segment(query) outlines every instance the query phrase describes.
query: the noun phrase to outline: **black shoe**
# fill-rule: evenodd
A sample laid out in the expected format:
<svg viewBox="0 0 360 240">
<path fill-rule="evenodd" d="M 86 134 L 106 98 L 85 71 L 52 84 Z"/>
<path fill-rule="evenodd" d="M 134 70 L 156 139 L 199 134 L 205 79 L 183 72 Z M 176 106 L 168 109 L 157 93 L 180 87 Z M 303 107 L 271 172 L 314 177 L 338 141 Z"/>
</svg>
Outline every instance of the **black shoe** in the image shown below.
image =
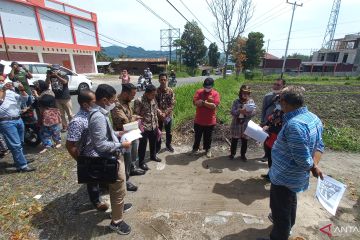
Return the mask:
<svg viewBox="0 0 360 240">
<path fill-rule="evenodd" d="M 146 173 L 143 169 L 139 168 L 134 168 L 130 170 L 130 176 L 144 175 Z"/>
<path fill-rule="evenodd" d="M 245 162 L 247 162 L 247 158 L 245 156 L 241 156 L 240 159 Z"/>
<path fill-rule="evenodd" d="M 128 181 L 127 180 L 126 185 L 127 191 L 135 191 L 133 192 L 137 191 L 138 187 L 130 182 Z"/>
<path fill-rule="evenodd" d="M 22 169 L 18 169 L 17 172 L 22 172 L 20 173 L 27 172 L 31 172 L 36 170 L 36 169 L 28 166 Z"/>
<path fill-rule="evenodd" d="M 229 159 L 233 160 L 235 156 L 233 155 L 229 155 Z"/>
<path fill-rule="evenodd" d="M 262 174 L 261 177 L 263 177 L 265 180 L 270 181 L 270 178 L 268 174 Z"/>
<path fill-rule="evenodd" d="M 123 211 L 124 213 L 130 211 L 132 209 L 133 205 L 130 203 L 125 203 L 124 206 L 124 210 Z"/>
<path fill-rule="evenodd" d="M 174 150 L 172 146 L 170 145 L 168 145 L 167 148 L 168 151 L 172 153 L 174 152 Z"/>
<path fill-rule="evenodd" d="M 162 160 L 160 158 L 156 157 L 152 159 L 150 159 L 150 160 L 158 162 L 161 162 Z"/>
<path fill-rule="evenodd" d="M 131 231 L 131 227 L 123 221 L 119 222 L 121 223 L 116 224 L 112 222 L 111 222 L 109 226 L 110 228 L 111 229 L 121 235 L 128 235 Z"/>
<path fill-rule="evenodd" d="M 150 169 L 145 162 L 144 164 L 143 164 L 139 166 L 142 170 L 146 171 L 150 170 Z"/>
</svg>

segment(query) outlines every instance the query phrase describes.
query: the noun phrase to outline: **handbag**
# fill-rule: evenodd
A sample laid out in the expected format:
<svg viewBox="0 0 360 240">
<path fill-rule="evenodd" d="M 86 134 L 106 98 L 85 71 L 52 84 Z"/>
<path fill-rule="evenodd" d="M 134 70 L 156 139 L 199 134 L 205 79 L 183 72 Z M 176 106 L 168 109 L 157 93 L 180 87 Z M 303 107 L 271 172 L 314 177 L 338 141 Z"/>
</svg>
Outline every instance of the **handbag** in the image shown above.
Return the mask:
<svg viewBox="0 0 360 240">
<path fill-rule="evenodd" d="M 81 154 L 77 159 L 77 167 L 78 183 L 114 183 L 118 180 L 119 164 L 118 160 L 119 153 L 110 156 L 104 157 L 93 157 L 85 156 Z M 107 133 L 109 140 L 110 138 L 111 130 L 107 122 Z M 91 118 L 94 112 L 89 115 L 89 123 Z"/>
<path fill-rule="evenodd" d="M 78 183 L 114 183 L 118 179 L 119 163 L 115 156 L 111 157 L 97 157 L 79 156 L 77 160 L 77 167 Z"/>
</svg>

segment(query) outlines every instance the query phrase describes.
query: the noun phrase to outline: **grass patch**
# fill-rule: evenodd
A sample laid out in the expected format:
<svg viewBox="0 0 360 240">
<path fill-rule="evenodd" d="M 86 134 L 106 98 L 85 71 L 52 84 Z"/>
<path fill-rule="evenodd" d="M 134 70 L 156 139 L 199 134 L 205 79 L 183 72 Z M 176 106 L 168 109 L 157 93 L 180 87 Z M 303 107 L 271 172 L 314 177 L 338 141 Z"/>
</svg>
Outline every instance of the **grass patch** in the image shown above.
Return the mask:
<svg viewBox="0 0 360 240">
<path fill-rule="evenodd" d="M 359 140 L 360 132 L 359 130 L 352 127 L 335 127 L 331 125 L 326 125 L 324 130 L 323 137 L 326 147 L 330 148 L 334 150 L 344 151 L 360 152 L 360 147 Z"/>
<path fill-rule="evenodd" d="M 193 97 L 195 93 L 198 89 L 202 88 L 202 82 L 175 88 L 176 100 L 176 105 L 174 111 L 175 118 L 174 119 L 174 126 L 177 127 L 186 121 L 194 118 L 195 114 L 195 107 L 193 104 Z M 219 93 L 221 98 L 221 102 L 217 111 L 217 116 L 220 122 L 229 123 L 231 119 L 230 113 L 229 113 L 232 103 L 238 96 L 238 92 L 242 81 L 236 80 L 233 76 L 225 79 L 219 79 L 215 80 L 215 88 Z"/>
</svg>

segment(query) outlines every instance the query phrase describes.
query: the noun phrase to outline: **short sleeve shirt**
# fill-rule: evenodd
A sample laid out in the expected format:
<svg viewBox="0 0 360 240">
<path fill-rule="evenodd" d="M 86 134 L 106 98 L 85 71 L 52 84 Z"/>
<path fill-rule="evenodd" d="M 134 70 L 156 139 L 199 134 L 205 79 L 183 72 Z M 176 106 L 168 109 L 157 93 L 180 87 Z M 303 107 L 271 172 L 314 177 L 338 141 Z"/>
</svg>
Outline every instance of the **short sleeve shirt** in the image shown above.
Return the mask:
<svg viewBox="0 0 360 240">
<path fill-rule="evenodd" d="M 197 124 L 204 126 L 209 126 L 216 125 L 216 109 L 210 109 L 203 106 L 196 108 L 196 113 L 194 122 Z M 193 98 L 194 102 L 198 100 L 205 100 L 211 103 L 214 103 L 217 107 L 220 103 L 220 97 L 219 93 L 215 90 L 213 89 L 208 93 L 203 90 L 205 89 L 200 89 L 198 90 L 197 90 Z"/>
</svg>

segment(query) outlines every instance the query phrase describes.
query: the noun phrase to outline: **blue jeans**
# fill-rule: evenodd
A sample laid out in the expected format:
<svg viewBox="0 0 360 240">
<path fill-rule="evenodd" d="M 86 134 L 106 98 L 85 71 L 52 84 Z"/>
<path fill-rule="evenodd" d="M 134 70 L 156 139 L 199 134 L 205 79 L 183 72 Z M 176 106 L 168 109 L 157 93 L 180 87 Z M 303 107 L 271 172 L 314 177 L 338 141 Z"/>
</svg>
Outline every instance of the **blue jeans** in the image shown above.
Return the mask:
<svg viewBox="0 0 360 240">
<path fill-rule="evenodd" d="M 0 131 L 3 135 L 7 144 L 8 147 L 12 154 L 15 165 L 17 169 L 22 169 L 26 167 L 27 167 L 27 161 L 25 157 L 23 152 L 24 134 L 24 124 L 21 118 L 17 120 L 4 121 L 0 121 Z"/>
</svg>

